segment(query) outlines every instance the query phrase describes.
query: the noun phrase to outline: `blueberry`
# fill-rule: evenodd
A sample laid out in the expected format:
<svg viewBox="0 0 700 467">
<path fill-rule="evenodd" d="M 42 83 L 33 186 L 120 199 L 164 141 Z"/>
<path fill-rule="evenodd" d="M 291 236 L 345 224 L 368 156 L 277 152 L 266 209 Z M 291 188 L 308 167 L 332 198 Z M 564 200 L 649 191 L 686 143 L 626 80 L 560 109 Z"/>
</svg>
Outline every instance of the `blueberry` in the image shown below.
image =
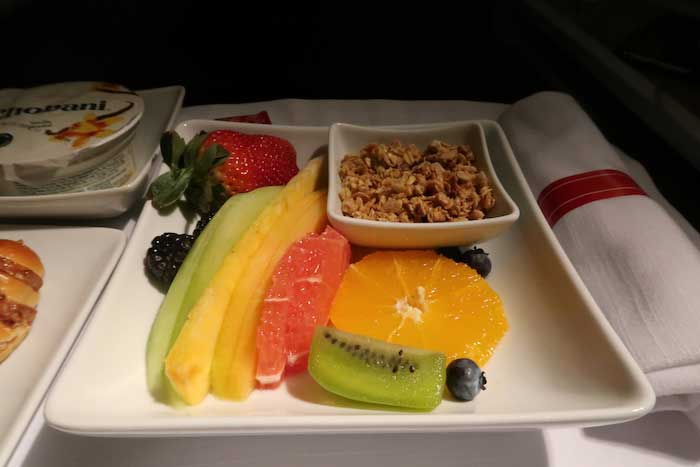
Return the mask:
<svg viewBox="0 0 700 467">
<path fill-rule="evenodd" d="M 461 251 L 458 247 L 452 246 L 450 247 L 443 247 L 437 249 L 437 253 L 450 259 L 456 262 L 462 262 L 462 255 Z"/>
<path fill-rule="evenodd" d="M 470 401 L 474 399 L 481 390 L 485 390 L 486 380 L 485 374 L 473 360 L 464 358 L 453 360 L 448 366 L 446 372 L 446 385 L 451 394 L 457 399 L 461 401 Z"/>
<path fill-rule="evenodd" d="M 484 278 L 490 273 L 492 265 L 487 253 L 481 248 L 473 247 L 475 248 L 465 251 L 462 255 L 462 261 L 477 271 Z"/>
</svg>

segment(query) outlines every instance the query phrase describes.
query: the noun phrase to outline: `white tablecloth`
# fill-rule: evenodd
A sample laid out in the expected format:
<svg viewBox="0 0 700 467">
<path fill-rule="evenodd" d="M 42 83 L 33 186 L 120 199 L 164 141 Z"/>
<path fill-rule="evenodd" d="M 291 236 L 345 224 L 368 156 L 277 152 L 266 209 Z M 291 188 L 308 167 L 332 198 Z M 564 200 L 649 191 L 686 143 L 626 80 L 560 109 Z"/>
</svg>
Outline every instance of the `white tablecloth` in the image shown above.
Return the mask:
<svg viewBox="0 0 700 467">
<path fill-rule="evenodd" d="M 81 437 L 62 433 L 45 426 L 41 406 L 8 465 L 13 466 L 38 467 L 111 466 L 196 466 L 200 467 L 247 466 L 384 466 L 514 466 L 627 466 L 650 467 L 700 465 L 700 434 L 682 414 L 670 412 L 653 414 L 626 424 L 586 429 L 564 428 L 503 433 L 481 433 L 385 435 L 318 435 L 263 437 L 230 437 L 163 439 L 118 439 Z M 270 102 L 184 108 L 178 120 L 219 117 L 268 111 L 274 124 L 325 125 L 335 120 L 363 124 L 402 124 L 471 119 L 495 119 L 507 107 L 502 104 L 456 101 L 420 101 L 414 102 L 380 101 L 283 100 Z M 642 167 L 625 155 L 629 171 L 649 194 L 663 204 L 700 248 L 700 236 L 661 196 Z M 131 233 L 139 209 L 135 209 L 124 216 L 101 224 L 115 227 Z"/>
</svg>

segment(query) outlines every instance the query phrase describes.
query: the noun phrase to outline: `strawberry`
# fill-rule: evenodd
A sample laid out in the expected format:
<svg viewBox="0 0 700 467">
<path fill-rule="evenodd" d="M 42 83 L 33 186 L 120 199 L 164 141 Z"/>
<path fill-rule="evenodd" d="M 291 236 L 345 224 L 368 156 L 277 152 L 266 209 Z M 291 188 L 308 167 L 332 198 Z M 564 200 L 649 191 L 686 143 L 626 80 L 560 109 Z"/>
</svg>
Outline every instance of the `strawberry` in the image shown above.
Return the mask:
<svg viewBox="0 0 700 467">
<path fill-rule="evenodd" d="M 210 133 L 202 133 L 196 136 L 187 144 L 177 133 L 171 132 L 165 133 L 161 139 L 161 151 L 164 162 L 172 169 L 157 178 L 150 187 L 149 196 L 157 209 L 163 209 L 176 203 L 184 193 L 187 200 L 198 212 L 204 213 L 217 208 L 230 196 L 266 186 L 286 184 L 298 171 L 296 163 L 296 153 L 293 147 L 287 140 L 269 135 L 252 135 L 226 130 L 218 130 Z"/>
<path fill-rule="evenodd" d="M 271 135 L 252 135 L 224 130 L 218 130 L 209 134 L 202 145 L 202 151 L 217 143 L 231 155 L 223 163 L 213 169 L 213 179 L 223 186 L 229 195 L 250 191 L 264 186 L 281 185 L 285 184 L 299 171 L 296 162 L 296 153 L 293 146 L 286 140 Z"/>
</svg>

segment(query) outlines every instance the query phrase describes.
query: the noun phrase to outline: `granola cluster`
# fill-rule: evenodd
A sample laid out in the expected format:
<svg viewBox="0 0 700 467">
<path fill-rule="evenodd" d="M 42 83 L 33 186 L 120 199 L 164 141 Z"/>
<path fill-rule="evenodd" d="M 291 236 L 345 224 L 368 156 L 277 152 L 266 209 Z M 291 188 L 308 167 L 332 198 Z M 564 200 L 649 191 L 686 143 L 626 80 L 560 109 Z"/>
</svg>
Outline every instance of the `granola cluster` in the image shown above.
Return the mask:
<svg viewBox="0 0 700 467">
<path fill-rule="evenodd" d="M 369 144 L 362 149 L 359 155 L 346 155 L 342 160 L 339 172 L 341 181 L 340 196 L 342 212 L 347 216 L 371 220 L 412 223 L 460 221 L 482 219 L 496 202 L 487 176 L 474 165 L 475 156 L 469 145 L 454 146 L 440 141 L 432 141 L 423 153 L 415 145 L 404 145 L 399 142 L 388 144 Z"/>
</svg>

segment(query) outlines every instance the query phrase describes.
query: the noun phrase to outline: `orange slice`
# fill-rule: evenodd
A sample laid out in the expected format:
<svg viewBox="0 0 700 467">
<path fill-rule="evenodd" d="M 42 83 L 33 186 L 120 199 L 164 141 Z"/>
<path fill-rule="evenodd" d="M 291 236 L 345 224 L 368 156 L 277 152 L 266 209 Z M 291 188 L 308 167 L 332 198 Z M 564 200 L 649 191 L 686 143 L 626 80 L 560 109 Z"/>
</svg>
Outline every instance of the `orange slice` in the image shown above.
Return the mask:
<svg viewBox="0 0 700 467">
<path fill-rule="evenodd" d="M 370 254 L 347 269 L 332 305 L 330 319 L 337 328 L 349 332 L 368 336 L 393 343 L 446 353 L 448 363 L 457 358 L 471 358 L 482 368 L 509 327 L 499 296 L 476 271 L 464 264 L 455 262 L 432 251 L 382 251 Z"/>
</svg>

